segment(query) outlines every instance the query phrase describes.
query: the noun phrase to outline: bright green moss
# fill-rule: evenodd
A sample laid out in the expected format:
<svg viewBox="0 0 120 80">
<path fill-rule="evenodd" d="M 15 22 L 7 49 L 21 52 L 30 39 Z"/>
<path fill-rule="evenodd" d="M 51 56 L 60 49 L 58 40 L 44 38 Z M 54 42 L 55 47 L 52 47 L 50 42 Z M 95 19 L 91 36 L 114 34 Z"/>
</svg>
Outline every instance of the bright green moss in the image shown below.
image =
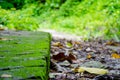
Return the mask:
<svg viewBox="0 0 120 80">
<path fill-rule="evenodd" d="M 33 78 L 33 77 L 37 79 L 38 80 L 46 80 L 48 79 L 50 60 L 50 41 L 51 39 L 50 34 L 42 32 L 29 32 L 21 31 L 17 32 L 13 31 L 0 31 L 0 36 L 1 40 L 0 41 L 0 76 L 4 74 L 7 74 L 12 76 L 13 77 L 8 79 L 10 80 L 17 79 L 22 79 Z M 0 78 L 4 80 L 6 78 Z"/>
</svg>

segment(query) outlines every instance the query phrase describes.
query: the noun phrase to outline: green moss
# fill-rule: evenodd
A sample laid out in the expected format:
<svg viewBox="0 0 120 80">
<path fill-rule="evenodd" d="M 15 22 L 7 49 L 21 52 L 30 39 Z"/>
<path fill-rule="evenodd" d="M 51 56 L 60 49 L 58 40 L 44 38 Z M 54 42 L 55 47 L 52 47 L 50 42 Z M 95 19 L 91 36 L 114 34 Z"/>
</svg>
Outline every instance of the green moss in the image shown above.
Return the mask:
<svg viewBox="0 0 120 80">
<path fill-rule="evenodd" d="M 45 68 L 35 67 L 29 68 L 31 67 L 27 67 L 23 68 L 17 69 L 12 69 L 8 71 L 0 71 L 0 74 L 4 74 L 2 73 L 7 74 L 12 75 L 12 76 L 11 80 L 25 79 L 29 78 L 32 77 L 39 78 L 36 80 L 47 80 L 45 75 L 46 69 Z M 41 74 L 42 77 L 40 77 Z M 2 79 L 2 78 L 1 77 L 1 79 Z M 30 79 L 28 79 L 28 80 L 29 80 Z"/>
<path fill-rule="evenodd" d="M 46 80 L 48 79 L 50 60 L 50 41 L 51 39 L 50 34 L 42 32 L 33 32 L 17 31 L 19 32 L 11 31 L 0 31 L 0 34 L 3 34 L 0 37 L 1 38 L 0 43 L 0 76 L 3 74 L 7 74 L 12 75 L 12 78 L 9 78 L 9 80 L 16 79 L 26 79 L 32 77 L 38 78 L 38 79 L 42 80 Z M 0 78 L 0 79 L 4 79 L 5 78 Z"/>
</svg>

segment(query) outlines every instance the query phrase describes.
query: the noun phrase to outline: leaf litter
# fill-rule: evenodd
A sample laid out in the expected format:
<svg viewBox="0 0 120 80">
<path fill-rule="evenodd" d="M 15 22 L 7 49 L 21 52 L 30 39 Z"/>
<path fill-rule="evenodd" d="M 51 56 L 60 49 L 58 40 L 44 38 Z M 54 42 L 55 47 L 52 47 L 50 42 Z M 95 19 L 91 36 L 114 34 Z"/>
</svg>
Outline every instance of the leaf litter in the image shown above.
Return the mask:
<svg viewBox="0 0 120 80">
<path fill-rule="evenodd" d="M 120 80 L 120 42 L 116 42 L 111 40 L 112 41 L 107 41 L 99 39 L 87 41 L 70 40 L 64 39 L 58 39 L 53 37 L 51 44 L 51 58 L 50 73 L 49 75 L 50 79 L 48 80 Z"/>
</svg>

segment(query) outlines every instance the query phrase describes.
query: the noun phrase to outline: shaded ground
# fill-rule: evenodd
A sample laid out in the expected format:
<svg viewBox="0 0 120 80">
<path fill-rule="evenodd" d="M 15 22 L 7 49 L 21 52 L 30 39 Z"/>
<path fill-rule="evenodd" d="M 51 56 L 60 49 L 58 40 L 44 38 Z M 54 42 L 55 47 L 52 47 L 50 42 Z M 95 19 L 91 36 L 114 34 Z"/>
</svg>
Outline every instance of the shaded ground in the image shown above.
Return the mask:
<svg viewBox="0 0 120 80">
<path fill-rule="evenodd" d="M 120 44 L 119 42 L 109 41 L 102 40 L 98 39 L 85 42 L 84 41 L 68 40 L 61 38 L 63 39 L 53 37 L 53 39 L 51 43 L 51 65 L 50 76 L 50 80 L 94 80 L 92 79 L 99 80 L 120 80 Z M 78 70 L 81 66 L 82 67 L 92 68 L 93 69 L 93 71 L 93 73 L 92 73 L 88 71 L 81 72 Z M 107 72 L 102 74 L 95 72 L 95 71 L 93 68 L 94 68 L 101 69 L 109 71 Z"/>
</svg>

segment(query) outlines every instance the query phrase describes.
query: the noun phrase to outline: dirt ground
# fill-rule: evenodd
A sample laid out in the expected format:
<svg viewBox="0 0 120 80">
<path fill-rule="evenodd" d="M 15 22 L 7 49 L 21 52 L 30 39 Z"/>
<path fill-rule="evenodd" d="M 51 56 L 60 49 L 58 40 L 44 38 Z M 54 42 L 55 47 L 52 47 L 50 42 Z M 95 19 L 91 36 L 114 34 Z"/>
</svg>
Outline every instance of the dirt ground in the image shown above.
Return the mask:
<svg viewBox="0 0 120 80">
<path fill-rule="evenodd" d="M 112 40 L 110 41 L 98 39 L 86 41 L 77 40 L 73 38 L 74 39 L 67 39 L 67 37 L 62 38 L 54 36 L 53 37 L 51 44 L 51 59 L 50 76 L 50 80 L 120 80 L 120 42 L 116 42 Z M 82 68 L 82 72 L 81 70 Z"/>
</svg>

